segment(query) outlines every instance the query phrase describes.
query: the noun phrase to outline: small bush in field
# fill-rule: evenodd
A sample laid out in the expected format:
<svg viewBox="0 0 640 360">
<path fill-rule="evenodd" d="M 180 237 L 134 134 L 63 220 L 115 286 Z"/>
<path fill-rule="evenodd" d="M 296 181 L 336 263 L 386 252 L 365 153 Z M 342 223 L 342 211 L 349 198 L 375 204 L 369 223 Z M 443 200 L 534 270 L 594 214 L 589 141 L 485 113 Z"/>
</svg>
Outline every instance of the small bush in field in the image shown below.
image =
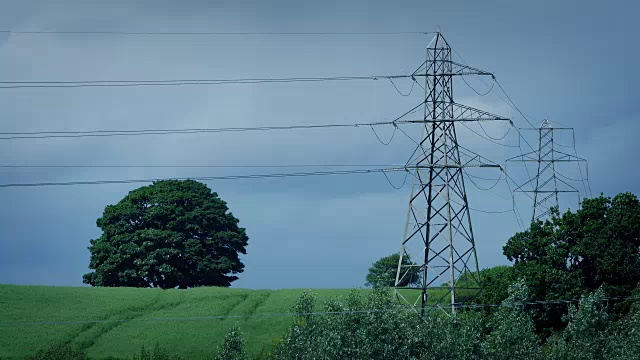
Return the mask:
<svg viewBox="0 0 640 360">
<path fill-rule="evenodd" d="M 139 355 L 134 355 L 132 360 L 182 360 L 179 356 L 171 354 L 167 351 L 163 349 L 157 344 L 152 350 L 147 350 L 144 346 L 142 347 Z"/>
<path fill-rule="evenodd" d="M 33 356 L 28 358 L 30 360 L 86 360 L 87 358 L 85 353 L 79 350 L 76 350 L 68 344 L 56 344 L 48 347 L 47 349 L 41 350 Z"/>
<path fill-rule="evenodd" d="M 231 328 L 230 328 L 224 340 L 222 347 L 220 348 L 216 357 L 216 360 L 247 360 L 247 355 L 245 349 L 245 341 L 242 334 L 236 324 Z"/>
</svg>

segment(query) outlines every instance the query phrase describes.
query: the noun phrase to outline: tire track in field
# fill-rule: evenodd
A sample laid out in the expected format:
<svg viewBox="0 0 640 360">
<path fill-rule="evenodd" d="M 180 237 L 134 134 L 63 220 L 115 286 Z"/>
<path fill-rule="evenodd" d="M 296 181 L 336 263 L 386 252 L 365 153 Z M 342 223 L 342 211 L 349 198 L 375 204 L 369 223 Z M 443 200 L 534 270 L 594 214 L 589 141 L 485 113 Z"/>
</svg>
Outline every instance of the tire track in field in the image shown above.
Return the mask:
<svg viewBox="0 0 640 360">
<path fill-rule="evenodd" d="M 159 306 L 151 306 L 158 302 L 159 298 L 155 300 L 152 304 L 140 307 L 144 310 L 136 314 L 133 314 L 122 316 L 122 313 L 117 319 L 134 320 L 144 316 L 148 316 L 155 312 L 174 309 L 186 303 L 199 302 L 204 302 L 212 300 L 206 298 L 196 299 L 189 299 L 185 302 L 185 296 L 183 293 L 178 301 L 162 304 Z M 127 321 L 118 321 L 120 322 L 98 324 L 104 326 L 99 329 L 96 335 L 91 338 L 80 343 L 82 349 L 87 350 L 94 345 L 102 337 L 119 326 L 130 323 Z M 229 315 L 232 311 L 243 303 L 249 298 L 249 294 L 240 294 L 236 297 L 240 298 L 226 311 L 219 316 L 224 316 Z M 86 333 L 86 332 L 78 335 L 76 339 Z M 218 321 L 224 320 L 223 318 Z"/>
<path fill-rule="evenodd" d="M 249 315 L 253 315 L 257 313 L 258 308 L 263 305 L 269 299 L 273 292 L 274 291 L 269 290 L 264 298 L 257 302 L 252 310 Z"/>
<path fill-rule="evenodd" d="M 115 314 L 111 314 L 100 320 L 132 320 L 146 316 L 153 312 L 175 308 L 183 303 L 184 297 L 184 293 L 176 301 L 172 301 L 165 303 L 160 303 L 162 293 L 158 294 L 154 300 L 148 304 L 130 307 L 119 310 Z M 78 341 L 78 347 L 82 350 L 87 350 L 91 347 L 103 336 L 114 329 L 122 325 L 129 323 L 129 321 L 115 321 L 113 322 L 86 324 L 79 332 L 68 341 L 69 343 Z M 84 336 L 89 336 L 88 333 L 95 329 L 96 334 L 87 340 L 77 340 Z"/>
<path fill-rule="evenodd" d="M 240 295 L 241 299 L 234 304 L 223 314 L 220 316 L 226 316 L 228 315 L 235 309 L 247 300 L 247 299 L 251 296 L 247 293 Z M 219 319 L 222 321 L 225 319 Z"/>
</svg>

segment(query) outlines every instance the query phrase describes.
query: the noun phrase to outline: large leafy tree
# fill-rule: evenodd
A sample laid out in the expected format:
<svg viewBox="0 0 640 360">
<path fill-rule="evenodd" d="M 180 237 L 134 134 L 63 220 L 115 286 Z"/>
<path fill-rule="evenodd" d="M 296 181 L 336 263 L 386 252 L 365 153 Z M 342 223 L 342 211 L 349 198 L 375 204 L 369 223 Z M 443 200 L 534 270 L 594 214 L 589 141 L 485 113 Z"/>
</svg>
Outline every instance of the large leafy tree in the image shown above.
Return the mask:
<svg viewBox="0 0 640 360">
<path fill-rule="evenodd" d="M 389 256 L 384 257 L 375 262 L 369 270 L 368 274 L 366 276 L 366 286 L 371 286 L 375 288 L 386 287 L 393 287 L 395 284 L 396 276 L 399 260 L 399 254 L 396 253 Z M 400 286 L 405 286 L 416 283 L 419 279 L 419 276 L 417 267 L 411 267 L 413 270 L 402 279 Z M 407 257 L 403 257 L 403 265 L 406 266 L 413 265 Z"/>
<path fill-rule="evenodd" d="M 494 267 L 482 269 L 480 273 L 481 284 L 482 290 L 479 295 L 472 300 L 475 302 L 481 304 L 499 304 L 505 300 L 506 300 L 509 295 L 509 289 L 518 279 L 515 274 L 513 267 L 511 266 L 500 265 Z"/>
<path fill-rule="evenodd" d="M 238 256 L 245 253 L 248 240 L 245 229 L 238 226 L 238 220 L 228 210 L 226 203 L 222 200 L 204 184 L 190 180 L 166 180 L 133 190 L 117 204 L 106 206 L 102 217 L 97 220 L 97 226 L 103 230 L 102 236 L 91 241 L 89 248 L 91 255 L 89 268 L 95 270 L 83 276 L 83 282 L 95 286 L 113 286 L 179 288 L 203 286 L 229 286 L 245 268 Z"/>
<path fill-rule="evenodd" d="M 580 297 L 601 288 L 607 296 L 628 296 L 640 281 L 640 202 L 634 194 L 623 193 L 611 198 L 602 196 L 584 200 L 580 209 L 575 212 L 568 211 L 562 215 L 554 211 L 552 218 L 544 222 L 540 221 L 533 222 L 528 230 L 516 234 L 509 239 L 503 250 L 507 258 L 514 263 L 514 269 L 516 277 L 525 279 L 530 291 L 531 298 L 537 300 L 550 300 Z M 562 326 L 561 319 L 566 311 L 565 306 L 548 306 L 535 317 L 540 328 Z"/>
</svg>

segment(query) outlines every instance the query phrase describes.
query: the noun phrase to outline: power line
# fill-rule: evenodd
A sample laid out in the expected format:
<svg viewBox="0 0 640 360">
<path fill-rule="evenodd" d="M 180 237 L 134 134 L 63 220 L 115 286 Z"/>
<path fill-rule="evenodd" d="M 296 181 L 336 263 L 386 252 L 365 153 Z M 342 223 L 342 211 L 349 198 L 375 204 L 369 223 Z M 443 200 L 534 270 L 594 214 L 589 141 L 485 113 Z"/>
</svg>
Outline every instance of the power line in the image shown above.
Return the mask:
<svg viewBox="0 0 640 360">
<path fill-rule="evenodd" d="M 397 124 L 407 123 L 411 123 L 415 121 L 398 121 L 405 116 L 415 113 L 424 103 L 423 101 L 408 111 L 391 121 L 390 124 L 394 126 L 393 132 L 389 140 L 385 142 L 381 139 L 375 130 L 373 126 L 370 127 L 378 141 L 382 144 L 386 146 L 390 144 L 394 138 L 397 130 L 399 130 L 406 135 L 406 133 L 399 128 Z M 417 122 L 421 122 L 419 119 Z"/>
<path fill-rule="evenodd" d="M 510 97 L 496 78 L 494 77 L 495 82 L 507 98 L 511 104 L 520 114 L 527 122 L 530 126 L 535 128 L 536 126 L 533 125 L 533 124 L 523 112 L 518 108 Z"/>
<path fill-rule="evenodd" d="M 210 85 L 243 84 L 280 83 L 307 82 L 348 81 L 412 78 L 412 75 L 372 75 L 370 76 L 345 76 L 323 77 L 301 77 L 279 78 L 250 78 L 228 79 L 177 79 L 155 80 L 88 80 L 66 81 L 0 81 L 0 89 L 35 88 L 69 88 L 92 87 L 127 87 L 150 86 L 169 86 L 192 85 Z"/>
<path fill-rule="evenodd" d="M 472 176 L 469 176 L 469 181 L 478 189 L 483 191 L 487 191 L 491 190 L 497 186 L 502 179 L 502 176 L 499 177 L 501 178 L 496 179 L 492 179 L 496 181 L 493 185 L 487 188 L 480 187 L 478 184 L 473 181 Z M 465 173 L 466 175 L 466 172 Z"/>
<path fill-rule="evenodd" d="M 467 125 L 463 123 L 462 124 L 462 125 L 474 134 L 485 140 L 504 147 L 510 147 L 514 148 L 519 146 L 505 144 L 482 135 Z M 506 136 L 508 133 L 504 135 Z"/>
<path fill-rule="evenodd" d="M 375 130 L 373 126 L 370 126 L 371 129 L 378 141 L 383 145 L 388 146 L 393 140 L 395 136 L 396 132 L 398 128 L 397 125 L 394 124 L 394 128 L 391 136 L 387 142 L 386 140 L 386 142 L 381 139 Z"/>
<path fill-rule="evenodd" d="M 511 209 L 494 211 L 488 210 L 479 209 L 471 207 L 468 207 L 470 210 L 483 213 L 493 214 L 497 214 L 510 212 L 512 211 Z M 461 206 L 461 204 L 456 201 L 452 200 L 450 200 L 454 203 Z"/>
<path fill-rule="evenodd" d="M 58 138 L 102 137 L 121 136 L 156 135 L 175 134 L 211 133 L 228 132 L 262 131 L 281 130 L 308 129 L 354 127 L 366 126 L 395 125 L 399 124 L 422 123 L 430 120 L 400 120 L 404 117 L 416 111 L 423 103 L 423 101 L 406 112 L 390 121 L 344 124 L 321 124 L 299 125 L 277 126 L 248 127 L 228 128 L 197 128 L 175 129 L 150 129 L 128 130 L 95 130 L 73 131 L 45 131 L 23 132 L 0 132 L 0 140 L 29 139 Z"/>
<path fill-rule="evenodd" d="M 395 89 L 398 93 L 400 95 L 404 97 L 405 97 L 409 96 L 412 92 L 414 88 L 414 86 L 416 82 L 415 80 L 413 81 L 409 91 L 405 94 L 402 93 L 393 81 L 394 80 L 390 78 L 389 80 Z"/>
<path fill-rule="evenodd" d="M 488 133 L 479 121 L 478 124 L 485 135 L 491 139 L 497 141 L 503 140 L 510 132 L 511 131 L 511 127 L 507 129 L 507 131 L 500 137 L 494 137 L 488 134 Z"/>
<path fill-rule="evenodd" d="M 156 165 L 101 165 L 75 165 L 0 165 L 0 168 L 302 168 L 325 167 L 401 167 L 405 164 L 294 164 L 272 165 L 192 165 L 178 164 Z"/>
<path fill-rule="evenodd" d="M 528 119 L 527 115 L 518 108 L 497 80 L 496 76 L 492 76 L 493 82 L 488 93 L 492 92 L 494 84 L 497 84 L 505 95 L 509 100 L 508 102 L 496 93 L 495 95 L 506 104 L 516 109 L 519 114 L 533 127 L 534 127 L 530 120 Z M 515 129 L 519 136 L 518 141 L 518 147 L 522 155 L 523 153 L 520 142 L 521 138 L 529 147 L 532 151 L 536 151 L 511 120 L 510 125 Z M 453 50 L 463 63 L 468 65 L 466 61 L 460 54 L 457 50 L 453 49 Z M 525 162 L 525 169 L 529 178 L 531 178 L 530 171 L 529 173 L 528 166 Z M 478 77 L 483 84 L 489 88 L 489 86 L 482 78 L 478 76 Z M 515 204 L 515 197 L 514 199 L 514 212 L 517 216 L 517 207 Z M 478 92 L 474 88 L 467 84 L 467 86 L 471 87 L 477 94 Z M 504 145 L 503 146 L 509 147 L 511 146 Z M 493 142 L 493 141 L 487 139 L 488 141 Z"/>
<path fill-rule="evenodd" d="M 382 173 L 391 187 L 397 190 L 401 189 L 406 183 L 406 181 L 408 177 L 409 171 L 405 172 L 405 174 L 404 178 L 402 182 L 399 186 L 394 185 L 389 178 L 385 171 L 382 171 Z"/>
<path fill-rule="evenodd" d="M 493 211 L 489 210 L 484 210 L 471 207 L 470 206 L 470 210 L 483 213 L 492 214 L 500 214 L 512 212 L 512 209 L 500 210 Z"/>
<path fill-rule="evenodd" d="M 503 195 L 499 194 L 491 189 L 484 189 L 477 186 L 477 184 L 469 179 L 472 184 L 478 189 L 482 191 L 486 191 L 496 196 L 505 200 L 509 200 L 512 199 Z M 501 177 L 497 179 L 493 178 L 493 179 L 481 177 L 473 175 L 466 171 L 464 171 L 465 176 L 472 178 L 480 179 L 484 180 L 493 181 L 497 181 L 502 180 L 502 177 Z M 506 181 L 506 177 L 504 180 Z"/>
<path fill-rule="evenodd" d="M 464 77 L 462 77 L 464 83 L 478 95 L 481 96 L 485 96 L 489 94 L 493 89 L 495 84 L 495 79 L 492 83 L 491 86 L 485 93 L 481 93 L 476 90 L 475 88 L 470 85 Z"/>
<path fill-rule="evenodd" d="M 97 130 L 75 131 L 47 131 L 25 132 L 0 132 L 0 140 L 25 139 L 58 138 L 97 137 L 126 136 L 153 135 L 180 134 L 209 133 L 230 132 L 262 131 L 283 130 L 307 129 L 336 128 L 370 126 L 389 125 L 393 124 L 393 120 L 383 122 L 358 123 L 346 124 L 327 124 L 305 125 L 276 126 L 258 127 L 218 128 L 198 128 L 176 129 L 154 129 L 132 130 Z"/>
<path fill-rule="evenodd" d="M 509 180 L 511 180 L 517 188 L 518 184 L 514 179 L 510 177 L 507 171 L 506 164 L 503 173 L 504 171 L 505 177 L 505 181 L 509 190 L 511 194 L 513 211 L 517 221 L 522 231 L 525 231 L 526 226 L 518 208 L 516 204 L 515 197 L 515 193 L 512 189 L 509 183 Z M 525 192 L 526 195 L 532 200 L 534 199 L 530 194 Z M 526 167 L 526 162 L 525 165 Z M 528 174 L 528 169 L 527 172 Z"/>
<path fill-rule="evenodd" d="M 41 30 L 31 31 L 7 30 L 0 30 L 0 33 L 12 35 L 137 35 L 160 36 L 270 36 L 277 35 L 306 36 L 345 36 L 350 35 L 354 36 L 373 35 L 383 36 L 390 35 L 423 35 L 434 34 L 437 32 L 407 31 L 381 32 L 228 32 L 214 31 L 192 32 L 166 32 L 144 31 L 137 32 L 129 31 L 85 31 L 87 30 L 71 31 Z"/>
<path fill-rule="evenodd" d="M 12 183 L 0 184 L 0 188 L 21 187 L 65 186 L 86 185 L 121 184 L 140 183 L 149 183 L 166 180 L 197 180 L 201 181 L 222 180 L 257 179 L 272 178 L 298 177 L 319 176 L 340 175 L 359 174 L 365 174 L 396 171 L 405 171 L 405 168 L 392 168 L 386 169 L 378 168 L 376 169 L 362 169 L 346 170 L 326 171 L 308 172 L 286 173 L 262 174 L 239 175 L 219 176 L 183 177 L 164 178 L 142 179 L 107 180 L 85 181 L 57 182 L 21 183 Z"/>
<path fill-rule="evenodd" d="M 573 178 L 566 176 L 562 174 L 558 171 L 556 169 L 556 174 L 561 177 L 567 180 L 571 181 L 580 182 L 584 182 L 585 180 L 584 178 L 578 179 Z"/>
</svg>

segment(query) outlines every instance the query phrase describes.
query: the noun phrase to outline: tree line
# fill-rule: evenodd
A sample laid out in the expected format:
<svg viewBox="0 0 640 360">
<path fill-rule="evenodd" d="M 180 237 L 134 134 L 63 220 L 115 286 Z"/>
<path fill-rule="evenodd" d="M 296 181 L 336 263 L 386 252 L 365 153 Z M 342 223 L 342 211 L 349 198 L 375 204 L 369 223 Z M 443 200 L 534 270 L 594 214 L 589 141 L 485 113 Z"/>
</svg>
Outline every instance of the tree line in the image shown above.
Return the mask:
<svg viewBox="0 0 640 360">
<path fill-rule="evenodd" d="M 529 228 L 510 237 L 503 248 L 503 254 L 511 264 L 484 269 L 480 273 L 483 291 L 470 304 L 502 304 L 497 310 L 483 307 L 447 315 L 431 313 L 425 319 L 409 311 L 401 311 L 397 302 L 384 288 L 394 285 L 399 255 L 382 258 L 373 265 L 367 276 L 367 284 L 377 289 L 369 296 L 355 293 L 347 299 L 334 299 L 322 305 L 327 312 L 344 312 L 377 309 L 386 311 L 322 316 L 308 315 L 319 307 L 310 293 L 302 295 L 293 311 L 292 326 L 280 342 L 259 355 L 266 359 L 428 359 L 433 358 L 496 359 L 505 358 L 540 359 L 640 358 L 640 312 L 634 301 L 610 301 L 606 299 L 640 295 L 637 289 L 640 281 L 640 202 L 634 194 L 622 193 L 614 197 L 601 196 L 583 200 L 579 209 L 562 213 L 554 208 L 548 220 L 532 222 Z M 203 184 L 193 181 L 161 181 L 131 192 L 119 204 L 107 206 L 97 225 L 104 231 L 100 238 L 91 241 L 91 273 L 84 275 L 84 282 L 96 286 L 121 286 L 179 288 L 202 286 L 229 286 L 244 269 L 238 255 L 246 253 L 248 237 L 236 218 L 229 212 L 225 202 Z M 246 359 L 239 329 L 232 329 L 225 343 L 231 344 L 224 350 Z M 577 305 L 555 302 L 566 299 L 582 299 Z M 417 274 L 404 280 L 410 282 L 419 278 Z"/>
</svg>

